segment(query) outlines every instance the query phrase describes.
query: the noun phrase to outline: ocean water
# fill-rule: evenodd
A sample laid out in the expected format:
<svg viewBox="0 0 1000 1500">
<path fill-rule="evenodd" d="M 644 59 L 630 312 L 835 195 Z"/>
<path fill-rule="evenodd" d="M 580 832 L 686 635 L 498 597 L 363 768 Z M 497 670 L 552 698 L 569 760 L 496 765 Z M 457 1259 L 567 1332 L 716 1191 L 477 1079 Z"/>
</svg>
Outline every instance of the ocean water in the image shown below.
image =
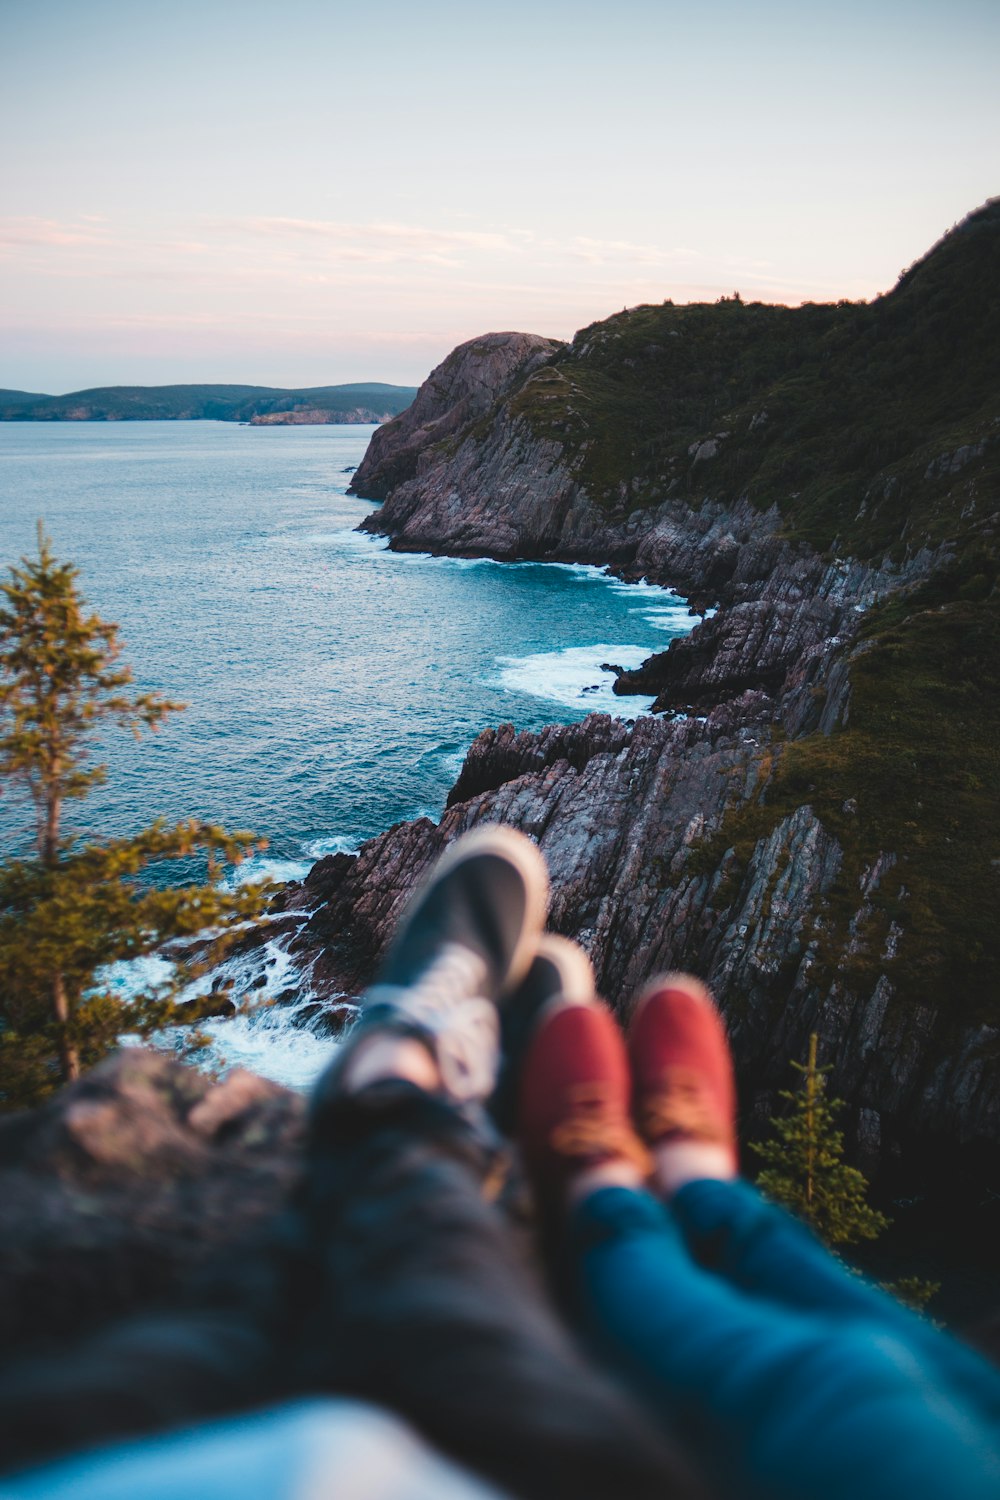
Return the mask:
<svg viewBox="0 0 1000 1500">
<path fill-rule="evenodd" d="M 650 699 L 614 697 L 605 661 L 631 667 L 694 624 L 683 601 L 660 587 L 621 584 L 598 569 L 573 565 L 511 564 L 396 554 L 355 527 L 374 507 L 345 493 L 373 429 L 366 427 L 244 427 L 222 423 L 0 424 L 0 566 L 34 550 L 35 519 L 43 518 L 58 557 L 80 568 L 79 588 L 95 611 L 119 624 L 137 687 L 182 700 L 188 707 L 138 744 L 118 731 L 101 746 L 109 783 L 71 811 L 72 825 L 82 833 L 125 834 L 155 817 L 200 816 L 259 833 L 270 841 L 251 872 L 296 879 L 323 853 L 348 849 L 400 819 L 439 814 L 469 743 L 483 727 L 509 721 L 526 730 L 577 719 L 596 708 L 631 717 L 649 709 Z M 274 1010 L 257 1022 L 223 1022 L 226 1054 L 293 1083 L 314 1070 L 314 1037 L 292 1030 Z M 0 798 L 0 834 L 8 850 L 25 847 L 28 810 L 6 795 Z M 288 985 L 287 954 L 269 952 L 267 986 Z"/>
</svg>

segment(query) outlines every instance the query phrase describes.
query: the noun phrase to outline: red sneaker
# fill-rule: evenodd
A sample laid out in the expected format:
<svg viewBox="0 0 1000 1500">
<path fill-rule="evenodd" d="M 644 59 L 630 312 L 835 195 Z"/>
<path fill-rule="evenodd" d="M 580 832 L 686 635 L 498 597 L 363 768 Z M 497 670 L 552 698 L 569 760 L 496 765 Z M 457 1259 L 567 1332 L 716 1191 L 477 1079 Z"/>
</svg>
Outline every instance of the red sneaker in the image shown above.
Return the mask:
<svg viewBox="0 0 1000 1500">
<path fill-rule="evenodd" d="M 736 1097 L 731 1056 L 724 1025 L 708 989 L 692 976 L 676 973 L 656 978 L 647 985 L 638 1000 L 628 1032 L 628 1049 L 633 1081 L 633 1112 L 640 1135 L 651 1146 L 680 1141 L 725 1147 L 730 1153 L 734 1173 L 737 1169 Z"/>
<path fill-rule="evenodd" d="M 530 979 L 547 984 L 550 996 L 539 1013 L 521 1070 L 518 1111 L 518 1134 L 526 1167 L 538 1188 L 559 1191 L 580 1170 L 615 1161 L 631 1161 L 645 1178 L 652 1165 L 631 1124 L 629 1069 L 623 1039 L 611 1012 L 595 995 L 589 961 L 580 949 L 562 939 L 544 937 Z"/>
</svg>

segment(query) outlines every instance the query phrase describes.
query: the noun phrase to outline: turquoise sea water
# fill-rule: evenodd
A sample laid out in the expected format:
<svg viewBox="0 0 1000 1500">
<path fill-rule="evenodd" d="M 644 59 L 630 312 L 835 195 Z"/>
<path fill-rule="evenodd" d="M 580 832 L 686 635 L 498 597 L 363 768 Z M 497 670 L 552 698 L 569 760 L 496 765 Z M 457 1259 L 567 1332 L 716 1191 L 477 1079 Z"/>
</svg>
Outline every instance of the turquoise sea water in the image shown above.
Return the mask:
<svg viewBox="0 0 1000 1500">
<path fill-rule="evenodd" d="M 0 424 L 0 565 L 34 549 L 35 518 L 43 516 L 57 555 L 79 566 L 81 589 L 94 610 L 119 623 L 137 685 L 187 702 L 188 708 L 139 744 L 117 732 L 101 751 L 110 764 L 108 785 L 70 812 L 79 831 L 107 834 L 131 831 L 154 817 L 201 816 L 267 836 L 271 847 L 256 863 L 282 879 L 299 876 L 320 853 L 349 848 L 404 817 L 439 814 L 469 743 L 482 728 L 510 720 L 526 730 L 577 719 L 596 708 L 634 717 L 650 700 L 614 698 L 602 661 L 633 665 L 694 623 L 682 601 L 658 587 L 622 584 L 589 567 L 456 560 L 392 554 L 384 541 L 354 530 L 373 505 L 345 494 L 369 439 L 371 427 L 244 427 L 218 422 L 99 424 Z M 8 849 L 24 843 L 27 810 L 0 797 L 0 832 Z"/>
</svg>

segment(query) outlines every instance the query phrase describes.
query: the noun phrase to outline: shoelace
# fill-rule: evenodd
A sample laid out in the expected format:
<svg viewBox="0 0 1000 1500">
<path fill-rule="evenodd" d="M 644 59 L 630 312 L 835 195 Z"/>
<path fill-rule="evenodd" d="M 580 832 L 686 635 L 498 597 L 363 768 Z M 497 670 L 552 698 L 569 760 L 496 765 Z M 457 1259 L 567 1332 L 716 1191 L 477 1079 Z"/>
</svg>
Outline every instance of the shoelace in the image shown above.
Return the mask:
<svg viewBox="0 0 1000 1500">
<path fill-rule="evenodd" d="M 549 1146 L 560 1155 L 579 1160 L 621 1157 L 636 1164 L 645 1176 L 652 1166 L 648 1153 L 616 1106 L 611 1088 L 598 1080 L 573 1086 L 567 1092 L 570 1114 L 554 1127 L 549 1136 Z"/>
<path fill-rule="evenodd" d="M 494 1087 L 499 1059 L 499 1020 L 495 1004 L 481 993 L 488 975 L 486 963 L 473 952 L 458 944 L 449 944 L 417 983 L 406 992 L 400 1008 L 435 1036 L 435 1051 L 443 1087 L 458 1102 L 485 1097 Z"/>
<path fill-rule="evenodd" d="M 418 981 L 406 990 L 405 1009 L 423 1023 L 436 1030 L 453 1006 L 475 996 L 481 996 L 487 974 L 487 967 L 484 961 L 471 950 L 460 944 L 452 943 L 443 947 L 438 957 Z"/>
<path fill-rule="evenodd" d="M 655 1141 L 675 1134 L 700 1142 L 727 1143 L 729 1139 L 726 1123 L 720 1120 L 718 1105 L 700 1074 L 681 1066 L 664 1069 L 658 1080 L 659 1089 L 648 1094 L 640 1109 L 640 1126 L 645 1139 Z"/>
</svg>

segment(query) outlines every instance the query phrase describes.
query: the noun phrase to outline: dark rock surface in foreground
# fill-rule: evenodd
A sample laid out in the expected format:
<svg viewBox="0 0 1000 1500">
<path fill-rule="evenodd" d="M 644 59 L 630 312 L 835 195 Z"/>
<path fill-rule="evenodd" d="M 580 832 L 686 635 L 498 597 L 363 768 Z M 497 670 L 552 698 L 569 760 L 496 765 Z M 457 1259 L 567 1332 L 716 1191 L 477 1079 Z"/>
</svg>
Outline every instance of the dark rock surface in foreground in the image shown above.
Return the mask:
<svg viewBox="0 0 1000 1500">
<path fill-rule="evenodd" d="M 236 1285 L 242 1265 L 283 1203 L 298 1172 L 304 1101 L 290 1092 L 240 1069 L 218 1082 L 162 1053 L 136 1048 L 117 1053 L 36 1110 L 0 1118 L 0 1347 L 10 1356 L 19 1348 L 56 1348 L 122 1314 L 164 1303 L 177 1304 L 211 1264 L 226 1263 L 224 1282 Z"/>
</svg>

